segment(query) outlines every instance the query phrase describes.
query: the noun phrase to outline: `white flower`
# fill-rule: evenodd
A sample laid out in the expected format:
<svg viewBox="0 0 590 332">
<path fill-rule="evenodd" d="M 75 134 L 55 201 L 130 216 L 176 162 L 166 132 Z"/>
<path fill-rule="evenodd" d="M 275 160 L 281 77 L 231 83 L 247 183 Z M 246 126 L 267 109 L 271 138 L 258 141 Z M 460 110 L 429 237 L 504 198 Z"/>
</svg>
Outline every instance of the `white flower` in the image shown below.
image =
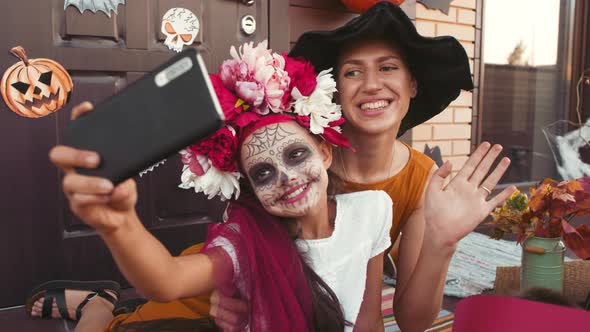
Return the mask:
<svg viewBox="0 0 590 332">
<path fill-rule="evenodd" d="M 333 93 L 337 91 L 336 86 L 336 82 L 333 78 L 331 72 L 333 68 L 331 68 L 324 70 L 319 73 L 316 79 L 317 84 L 316 88 L 314 92 L 318 90 L 324 92 L 332 101 Z"/>
<path fill-rule="evenodd" d="M 315 90 L 308 96 L 303 96 L 296 87 L 292 90 L 291 95 L 295 101 L 293 105 L 295 114 L 310 116 L 310 131 L 315 134 L 323 134 L 324 128 L 329 127 L 329 123 L 340 119 L 342 115 L 340 106 L 332 102 L 333 93 L 336 91 L 336 83 L 330 73 L 331 69 L 327 69 L 319 73 L 316 79 L 317 84 Z"/>
<path fill-rule="evenodd" d="M 190 168 L 186 165 L 184 165 L 181 177 L 181 183 L 178 187 L 185 189 L 194 188 L 196 193 L 203 192 L 210 199 L 218 195 L 219 195 L 222 201 L 229 200 L 234 194 L 236 199 L 239 197 L 240 192 L 239 183 L 239 179 L 241 176 L 239 172 L 226 172 L 218 170 L 214 167 L 210 167 L 204 175 L 198 176 L 191 172 Z"/>
</svg>

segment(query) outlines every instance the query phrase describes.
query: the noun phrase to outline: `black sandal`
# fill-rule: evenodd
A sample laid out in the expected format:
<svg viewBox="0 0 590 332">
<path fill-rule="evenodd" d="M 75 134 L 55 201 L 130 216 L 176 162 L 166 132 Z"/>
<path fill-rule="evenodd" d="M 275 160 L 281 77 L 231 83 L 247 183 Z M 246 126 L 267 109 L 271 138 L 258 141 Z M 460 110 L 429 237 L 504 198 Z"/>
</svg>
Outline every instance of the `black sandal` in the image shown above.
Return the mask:
<svg viewBox="0 0 590 332">
<path fill-rule="evenodd" d="M 114 281 L 81 281 L 59 280 L 54 280 L 42 284 L 34 288 L 30 293 L 26 302 L 25 309 L 28 315 L 32 317 L 31 315 L 33 304 L 41 298 L 44 298 L 42 313 L 41 318 L 46 319 L 54 319 L 51 315 L 54 298 L 62 320 L 65 319 L 78 321 L 81 316 L 81 312 L 84 306 L 93 298 L 98 296 L 106 300 L 115 305 L 118 300 L 119 296 L 120 285 Z M 65 289 L 72 290 L 91 291 L 77 307 L 74 320 L 70 317 L 67 308 L 65 297 Z M 115 293 L 115 298 L 105 291 L 111 291 Z"/>
</svg>

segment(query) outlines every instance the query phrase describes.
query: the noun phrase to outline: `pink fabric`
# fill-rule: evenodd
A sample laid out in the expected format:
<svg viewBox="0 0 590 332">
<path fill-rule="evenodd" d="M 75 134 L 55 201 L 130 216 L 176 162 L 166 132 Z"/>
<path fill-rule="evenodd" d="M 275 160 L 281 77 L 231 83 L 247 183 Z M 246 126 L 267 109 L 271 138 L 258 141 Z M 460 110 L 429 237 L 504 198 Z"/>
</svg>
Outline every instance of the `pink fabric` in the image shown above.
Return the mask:
<svg viewBox="0 0 590 332">
<path fill-rule="evenodd" d="M 220 292 L 227 296 L 235 296 L 237 292 L 236 283 L 244 282 L 246 296 L 250 306 L 249 320 L 252 331 L 313 331 L 313 317 L 310 291 L 303 270 L 300 256 L 284 225 L 265 211 L 251 192 L 243 192 L 238 201 L 230 203 L 227 222 L 210 226 L 204 252 L 213 258 L 217 285 Z M 212 241 L 219 237 L 227 239 L 234 246 L 241 274 L 233 278 L 233 267 L 230 257 L 212 245 Z"/>
<path fill-rule="evenodd" d="M 490 296 L 483 296 L 479 295 L 467 298 L 459 302 L 456 308 L 453 332 L 511 332 L 534 331 L 538 332 L 549 331 L 590 331 L 590 312 L 584 310 L 510 297 Z"/>
</svg>

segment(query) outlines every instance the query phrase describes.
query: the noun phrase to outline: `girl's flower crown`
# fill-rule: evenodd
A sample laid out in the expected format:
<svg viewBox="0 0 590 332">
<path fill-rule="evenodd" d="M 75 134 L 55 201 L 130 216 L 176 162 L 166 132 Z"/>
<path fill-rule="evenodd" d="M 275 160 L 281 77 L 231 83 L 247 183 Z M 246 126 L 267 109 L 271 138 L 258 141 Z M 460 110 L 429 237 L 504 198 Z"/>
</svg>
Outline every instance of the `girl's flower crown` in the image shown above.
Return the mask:
<svg viewBox="0 0 590 332">
<path fill-rule="evenodd" d="M 331 69 L 325 70 L 316 75 L 313 65 L 301 58 L 292 58 L 284 54 L 280 55 L 267 48 L 267 40 L 254 47 L 252 42 L 243 44 L 238 51 L 232 46 L 230 52 L 232 58 L 221 63 L 218 74 L 211 74 L 210 78 L 226 119 L 226 126 L 207 138 L 201 140 L 181 151 L 183 166 L 180 187 L 185 189 L 192 188 L 197 192 L 202 192 L 210 198 L 218 195 L 224 200 L 238 197 L 240 192 L 239 181 L 241 174 L 238 167 L 239 155 L 239 141 L 258 126 L 292 120 L 334 145 L 350 147 L 339 126 L 344 122 L 340 106 L 332 102 L 333 93 L 336 92 L 336 83 L 331 74 Z"/>
</svg>

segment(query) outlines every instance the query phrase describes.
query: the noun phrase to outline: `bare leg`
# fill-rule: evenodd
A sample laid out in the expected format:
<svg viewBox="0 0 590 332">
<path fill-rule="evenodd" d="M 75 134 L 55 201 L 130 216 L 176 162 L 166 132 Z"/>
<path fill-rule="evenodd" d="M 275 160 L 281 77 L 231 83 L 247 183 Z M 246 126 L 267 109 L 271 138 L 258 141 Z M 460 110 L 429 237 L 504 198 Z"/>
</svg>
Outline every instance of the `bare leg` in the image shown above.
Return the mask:
<svg viewBox="0 0 590 332">
<path fill-rule="evenodd" d="M 109 302 L 101 298 L 96 297 L 96 302 L 94 299 L 88 302 L 86 306 L 82 310 L 82 315 L 75 329 L 76 332 L 97 331 L 102 331 L 111 321 L 114 317 L 112 313 L 113 305 Z"/>
</svg>

